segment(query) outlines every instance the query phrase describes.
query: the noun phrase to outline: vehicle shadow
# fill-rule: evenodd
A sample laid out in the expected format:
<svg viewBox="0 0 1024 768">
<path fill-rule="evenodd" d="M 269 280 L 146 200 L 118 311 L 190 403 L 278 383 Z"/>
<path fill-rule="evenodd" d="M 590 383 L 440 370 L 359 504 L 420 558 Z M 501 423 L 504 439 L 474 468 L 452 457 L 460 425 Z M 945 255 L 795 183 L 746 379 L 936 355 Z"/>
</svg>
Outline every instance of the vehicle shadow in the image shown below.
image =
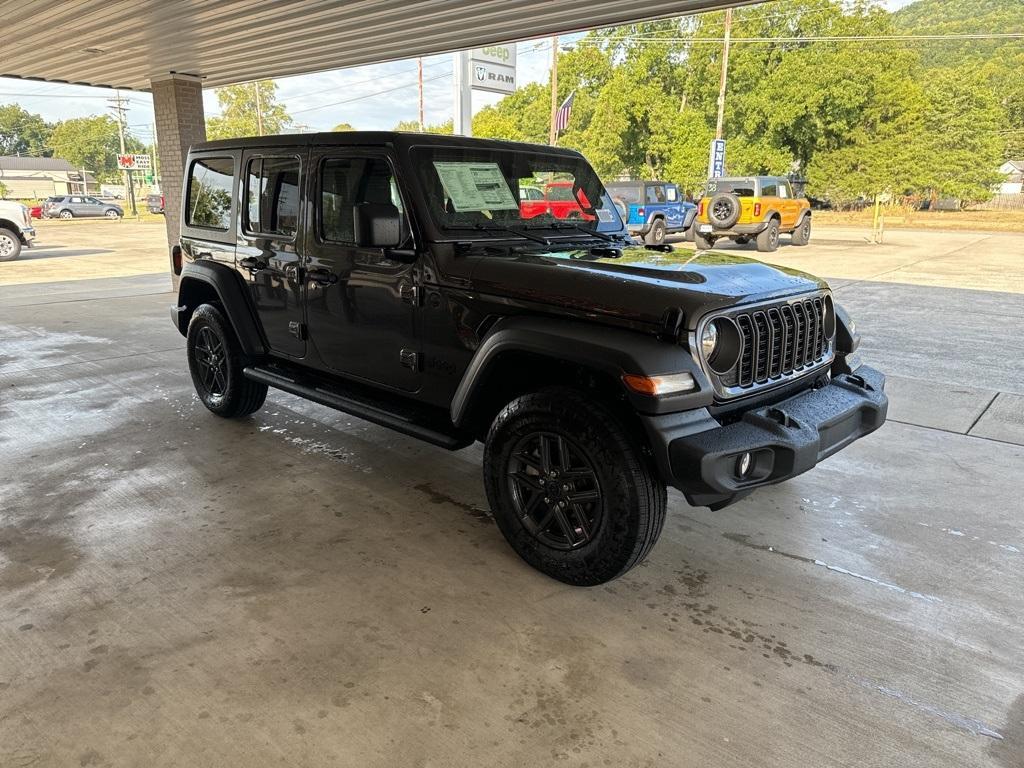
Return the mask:
<svg viewBox="0 0 1024 768">
<path fill-rule="evenodd" d="M 54 247 L 23 249 L 17 261 L 22 261 L 39 260 L 53 258 L 86 256 L 113 253 L 113 250 L 100 248 L 96 249 L 68 249 L 64 246 L 52 246 Z"/>
</svg>

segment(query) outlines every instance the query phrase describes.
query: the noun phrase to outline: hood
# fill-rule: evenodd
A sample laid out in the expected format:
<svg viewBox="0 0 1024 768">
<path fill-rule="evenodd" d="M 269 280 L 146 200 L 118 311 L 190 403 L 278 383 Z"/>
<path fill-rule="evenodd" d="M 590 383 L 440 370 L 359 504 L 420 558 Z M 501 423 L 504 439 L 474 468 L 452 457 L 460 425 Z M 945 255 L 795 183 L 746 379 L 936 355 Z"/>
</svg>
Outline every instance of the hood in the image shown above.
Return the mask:
<svg viewBox="0 0 1024 768">
<path fill-rule="evenodd" d="M 477 260 L 471 271 L 471 281 L 475 290 L 531 302 L 573 307 L 585 311 L 653 324 L 660 323 L 667 309 L 677 307 L 683 311 L 687 328 L 693 328 L 702 315 L 717 309 L 790 296 L 828 287 L 824 281 L 796 270 L 770 265 L 729 252 L 705 251 L 695 253 L 689 250 L 666 253 L 628 246 L 621 257 L 591 259 L 586 251 L 488 253 Z"/>
</svg>

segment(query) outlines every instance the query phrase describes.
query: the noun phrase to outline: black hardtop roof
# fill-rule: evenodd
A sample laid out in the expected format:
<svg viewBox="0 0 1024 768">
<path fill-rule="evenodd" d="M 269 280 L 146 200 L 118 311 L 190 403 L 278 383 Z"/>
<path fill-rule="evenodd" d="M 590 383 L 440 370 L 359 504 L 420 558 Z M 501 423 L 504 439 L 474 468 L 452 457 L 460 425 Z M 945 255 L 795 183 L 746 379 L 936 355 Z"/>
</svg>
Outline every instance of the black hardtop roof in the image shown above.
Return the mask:
<svg viewBox="0 0 1024 768">
<path fill-rule="evenodd" d="M 671 182 L 662 180 L 618 180 L 605 182 L 606 188 L 616 186 L 640 185 L 653 184 L 676 185 L 675 182 Z"/>
<path fill-rule="evenodd" d="M 462 147 L 536 152 L 540 151 L 574 157 L 581 156 L 575 150 L 539 144 L 413 132 L 387 131 L 340 131 L 305 134 L 287 134 L 227 139 L 197 143 L 190 148 L 193 153 L 220 150 L 249 149 L 290 147 L 329 147 L 393 145 L 401 149 L 419 145 L 446 147 Z"/>
</svg>

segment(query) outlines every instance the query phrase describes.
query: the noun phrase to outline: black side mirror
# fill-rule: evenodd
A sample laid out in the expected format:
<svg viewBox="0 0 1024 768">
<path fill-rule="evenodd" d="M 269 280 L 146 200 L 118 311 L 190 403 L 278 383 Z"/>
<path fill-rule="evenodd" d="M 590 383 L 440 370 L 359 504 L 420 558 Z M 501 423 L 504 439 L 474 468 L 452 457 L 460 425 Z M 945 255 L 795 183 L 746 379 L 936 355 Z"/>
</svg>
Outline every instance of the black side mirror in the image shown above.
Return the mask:
<svg viewBox="0 0 1024 768">
<path fill-rule="evenodd" d="M 357 245 L 361 247 L 394 248 L 401 244 L 401 216 L 396 206 L 389 203 L 374 203 L 364 202 L 357 204 L 354 208 L 354 238 Z"/>
</svg>

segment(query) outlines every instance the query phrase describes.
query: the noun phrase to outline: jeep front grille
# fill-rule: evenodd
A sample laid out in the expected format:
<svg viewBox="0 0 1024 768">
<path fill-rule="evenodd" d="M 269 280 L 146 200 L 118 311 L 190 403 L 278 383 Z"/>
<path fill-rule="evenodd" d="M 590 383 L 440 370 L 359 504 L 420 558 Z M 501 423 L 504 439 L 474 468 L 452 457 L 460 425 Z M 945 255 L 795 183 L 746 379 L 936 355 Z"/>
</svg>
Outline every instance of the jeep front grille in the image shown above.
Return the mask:
<svg viewBox="0 0 1024 768">
<path fill-rule="evenodd" d="M 807 297 L 721 313 L 707 319 L 701 326 L 722 316 L 732 320 L 739 332 L 741 346 L 736 366 L 720 375 L 706 367 L 719 396 L 736 397 L 792 379 L 821 367 L 833 357 L 832 338 L 827 331 L 826 314 L 833 303 L 826 293 Z"/>
</svg>

